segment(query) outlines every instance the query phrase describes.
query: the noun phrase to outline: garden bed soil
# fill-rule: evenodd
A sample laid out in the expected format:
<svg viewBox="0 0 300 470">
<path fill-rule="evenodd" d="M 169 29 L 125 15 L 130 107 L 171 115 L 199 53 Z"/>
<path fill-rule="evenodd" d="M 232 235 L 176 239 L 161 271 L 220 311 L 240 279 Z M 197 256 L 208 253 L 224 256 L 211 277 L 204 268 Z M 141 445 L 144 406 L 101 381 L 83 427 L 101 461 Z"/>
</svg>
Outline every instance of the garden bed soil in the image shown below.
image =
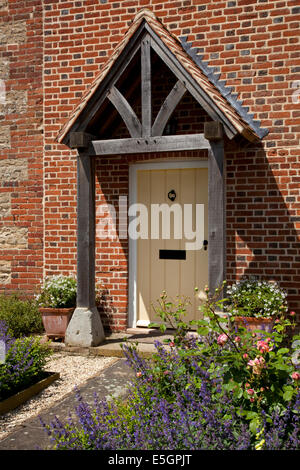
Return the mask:
<svg viewBox="0 0 300 470">
<path fill-rule="evenodd" d="M 38 381 L 25 389 L 20 391 L 9 397 L 1 401 L 0 402 L 0 416 L 18 407 L 53 383 L 56 380 L 60 378 L 60 373 L 46 372 L 43 374 L 43 378 L 40 377 Z"/>
</svg>

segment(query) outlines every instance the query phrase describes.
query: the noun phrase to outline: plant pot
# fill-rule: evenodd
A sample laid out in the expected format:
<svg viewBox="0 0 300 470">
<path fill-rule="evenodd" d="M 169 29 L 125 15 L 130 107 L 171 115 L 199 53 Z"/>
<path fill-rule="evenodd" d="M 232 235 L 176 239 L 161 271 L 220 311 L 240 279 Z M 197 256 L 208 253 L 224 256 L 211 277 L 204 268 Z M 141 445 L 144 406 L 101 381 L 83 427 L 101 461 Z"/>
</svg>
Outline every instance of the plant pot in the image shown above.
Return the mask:
<svg viewBox="0 0 300 470">
<path fill-rule="evenodd" d="M 246 328 L 248 331 L 261 330 L 271 334 L 274 323 L 274 319 L 270 318 L 266 318 L 246 317 L 234 317 L 234 322 L 237 326 L 241 326 Z"/>
<path fill-rule="evenodd" d="M 68 324 L 70 320 L 75 309 L 75 307 L 70 308 L 39 308 L 42 318 L 42 320 L 47 337 L 51 338 L 56 337 L 64 338 Z"/>
</svg>

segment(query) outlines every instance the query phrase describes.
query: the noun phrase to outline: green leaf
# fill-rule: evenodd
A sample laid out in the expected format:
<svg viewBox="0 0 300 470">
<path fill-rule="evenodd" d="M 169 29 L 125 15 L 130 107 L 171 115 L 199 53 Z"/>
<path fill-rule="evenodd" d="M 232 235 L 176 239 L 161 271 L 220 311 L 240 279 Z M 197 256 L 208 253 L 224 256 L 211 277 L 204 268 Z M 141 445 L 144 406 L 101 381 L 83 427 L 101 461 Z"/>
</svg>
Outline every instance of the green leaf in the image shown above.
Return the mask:
<svg viewBox="0 0 300 470">
<path fill-rule="evenodd" d="M 250 422 L 250 430 L 253 434 L 257 434 L 258 431 L 257 431 L 260 425 L 260 422 L 258 418 L 254 419 Z"/>
<path fill-rule="evenodd" d="M 283 399 L 286 401 L 291 401 L 291 400 L 293 397 L 293 391 L 287 390 L 283 395 Z"/>
<path fill-rule="evenodd" d="M 258 419 L 258 413 L 253 411 L 246 411 L 246 419 L 249 420 L 254 419 Z"/>
<path fill-rule="evenodd" d="M 282 348 L 278 350 L 277 353 L 277 354 L 281 355 L 284 354 L 289 353 L 289 349 L 287 348 Z"/>
<path fill-rule="evenodd" d="M 275 363 L 274 366 L 276 369 L 285 371 L 289 369 L 288 366 L 285 365 L 281 363 Z"/>
<path fill-rule="evenodd" d="M 197 330 L 198 334 L 203 335 L 201 336 L 206 336 L 209 332 L 209 328 L 205 327 L 201 328 L 198 328 Z"/>
<path fill-rule="evenodd" d="M 194 325 L 201 326 L 209 326 L 210 322 L 205 320 L 196 320 L 189 322 Z"/>
</svg>

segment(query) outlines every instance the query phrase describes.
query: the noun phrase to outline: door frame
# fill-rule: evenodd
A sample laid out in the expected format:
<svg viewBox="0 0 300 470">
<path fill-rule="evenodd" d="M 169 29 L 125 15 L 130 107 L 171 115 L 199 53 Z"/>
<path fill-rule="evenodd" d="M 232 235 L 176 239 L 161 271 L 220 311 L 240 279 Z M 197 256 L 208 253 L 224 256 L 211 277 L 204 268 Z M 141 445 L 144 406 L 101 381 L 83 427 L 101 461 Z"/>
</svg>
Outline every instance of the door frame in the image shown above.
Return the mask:
<svg viewBox="0 0 300 470">
<path fill-rule="evenodd" d="M 157 161 L 133 164 L 129 166 L 129 205 L 137 203 L 137 171 L 142 169 L 153 170 L 166 169 L 164 170 L 194 168 L 209 168 L 209 160 L 207 159 L 196 160 Z M 129 267 L 128 290 L 128 328 L 143 327 L 147 327 L 149 323 L 137 319 L 137 240 L 129 239 Z"/>
</svg>

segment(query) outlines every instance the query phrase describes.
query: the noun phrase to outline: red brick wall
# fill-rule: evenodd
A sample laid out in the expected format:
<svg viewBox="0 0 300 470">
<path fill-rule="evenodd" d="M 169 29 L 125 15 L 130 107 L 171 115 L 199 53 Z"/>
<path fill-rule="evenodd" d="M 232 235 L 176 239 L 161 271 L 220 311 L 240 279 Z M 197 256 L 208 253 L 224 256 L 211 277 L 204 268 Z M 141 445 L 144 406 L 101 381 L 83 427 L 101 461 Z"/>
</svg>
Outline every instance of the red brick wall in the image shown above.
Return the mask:
<svg viewBox="0 0 300 470">
<path fill-rule="evenodd" d="M 300 166 L 299 145 L 300 115 L 296 81 L 300 80 L 299 37 L 300 6 L 298 1 L 241 0 L 229 1 L 195 0 L 173 1 L 122 0 L 118 1 L 103 0 L 69 1 L 43 0 L 44 16 L 44 131 L 45 135 L 44 164 L 44 265 L 46 274 L 75 272 L 76 266 L 76 153 L 53 142 L 56 134 L 72 109 L 123 36 L 135 14 L 143 7 L 149 7 L 175 36 L 187 35 L 211 66 L 219 67 L 222 80 L 226 80 L 264 127 L 271 131 L 259 146 L 243 143 L 243 148 L 229 142 L 226 147 L 227 211 L 227 277 L 231 282 L 244 274 L 256 274 L 277 280 L 289 293 L 290 307 L 300 313 L 300 245 L 299 241 L 300 219 Z M 127 297 L 127 245 L 97 243 L 97 277 L 105 282 L 106 313 L 114 314 L 113 327 L 120 328 L 126 325 Z M 101 187 L 97 180 L 97 201 L 104 197 L 105 185 L 109 185 L 112 199 L 117 199 L 118 194 L 128 192 L 128 159 L 108 159 L 101 171 Z M 14 155 L 24 153 L 24 144 L 37 165 L 33 171 L 38 171 L 41 163 L 41 143 L 35 142 L 33 148 L 30 141 L 16 143 Z M 28 264 L 32 259 L 29 251 L 21 251 L 20 262 L 15 262 L 15 273 L 24 263 L 24 283 L 28 285 L 28 275 L 34 272 Z M 37 11 L 30 22 L 30 28 L 41 20 L 40 2 L 22 2 Z M 27 58 L 34 63 L 36 81 L 41 67 L 40 48 Z M 16 126 L 28 133 L 41 109 L 37 99 L 30 124 Z M 17 223 L 28 223 L 28 210 L 23 219 L 16 213 Z M 41 199 L 36 199 L 36 208 L 41 212 Z M 27 41 L 32 41 L 38 37 L 28 34 Z M 35 252 L 41 263 L 40 249 Z M 18 14 L 17 7 L 10 14 Z"/>
</svg>

